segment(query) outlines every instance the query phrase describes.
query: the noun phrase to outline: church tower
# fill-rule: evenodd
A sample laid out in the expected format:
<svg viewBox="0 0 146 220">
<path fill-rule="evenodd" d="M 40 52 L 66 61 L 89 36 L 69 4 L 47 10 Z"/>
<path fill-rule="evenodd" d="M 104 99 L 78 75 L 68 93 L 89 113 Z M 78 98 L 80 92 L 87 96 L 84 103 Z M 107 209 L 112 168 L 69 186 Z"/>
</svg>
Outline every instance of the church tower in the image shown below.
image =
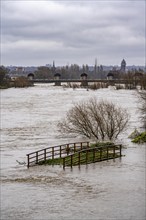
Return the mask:
<svg viewBox="0 0 146 220">
<path fill-rule="evenodd" d="M 126 61 L 123 59 L 121 63 L 121 67 L 120 71 L 123 73 L 127 72 L 126 71 Z"/>
<path fill-rule="evenodd" d="M 56 70 L 55 64 L 55 61 L 53 61 L 52 71 L 54 75 Z"/>
</svg>

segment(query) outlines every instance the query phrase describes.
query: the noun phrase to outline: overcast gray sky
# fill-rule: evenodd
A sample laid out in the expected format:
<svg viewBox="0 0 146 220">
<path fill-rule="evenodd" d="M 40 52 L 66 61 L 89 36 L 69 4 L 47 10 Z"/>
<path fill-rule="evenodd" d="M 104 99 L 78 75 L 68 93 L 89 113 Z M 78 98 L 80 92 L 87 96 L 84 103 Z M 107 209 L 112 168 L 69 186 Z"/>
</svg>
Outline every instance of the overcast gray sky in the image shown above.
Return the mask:
<svg viewBox="0 0 146 220">
<path fill-rule="evenodd" d="M 37 0 L 33 1 L 29 0 L 21 1 L 23 0 L 1 0 L 1 65 L 34 66 L 38 66 L 48 64 L 52 64 L 54 59 L 56 65 L 77 64 L 81 65 L 83 64 L 94 65 L 96 57 L 98 64 L 106 65 L 120 65 L 122 59 L 124 58 L 128 65 L 145 65 L 145 15 L 146 11 L 145 4 L 145 0 L 129 1 L 125 0 L 103 1 L 91 1 L 77 1 L 73 0 L 59 1 L 42 1 Z"/>
</svg>

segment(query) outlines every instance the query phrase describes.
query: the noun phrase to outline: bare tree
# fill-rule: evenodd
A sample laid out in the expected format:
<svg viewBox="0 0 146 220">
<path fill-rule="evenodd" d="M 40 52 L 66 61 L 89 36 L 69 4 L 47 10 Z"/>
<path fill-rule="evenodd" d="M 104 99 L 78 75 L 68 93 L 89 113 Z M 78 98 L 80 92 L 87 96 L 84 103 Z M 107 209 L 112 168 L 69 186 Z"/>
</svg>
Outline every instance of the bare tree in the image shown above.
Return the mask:
<svg viewBox="0 0 146 220">
<path fill-rule="evenodd" d="M 102 101 L 98 102 L 94 97 L 94 99 L 90 99 L 89 101 L 77 104 L 75 104 L 73 108 L 69 110 L 66 117 L 63 121 L 58 124 L 59 128 L 62 133 L 71 133 L 84 135 L 90 139 L 103 140 L 112 140 L 118 137 L 119 134 L 123 131 L 127 124 L 129 116 L 126 110 L 112 103 L 106 101 Z"/>
</svg>

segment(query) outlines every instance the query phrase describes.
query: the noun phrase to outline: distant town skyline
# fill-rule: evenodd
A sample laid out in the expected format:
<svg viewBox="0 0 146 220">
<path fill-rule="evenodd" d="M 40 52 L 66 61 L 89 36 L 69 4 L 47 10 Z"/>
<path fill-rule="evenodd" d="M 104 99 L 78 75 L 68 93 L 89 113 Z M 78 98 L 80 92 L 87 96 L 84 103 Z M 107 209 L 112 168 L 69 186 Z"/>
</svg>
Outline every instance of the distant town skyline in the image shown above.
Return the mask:
<svg viewBox="0 0 146 220">
<path fill-rule="evenodd" d="M 52 64 L 54 59 L 56 66 L 63 66 L 73 64 L 77 64 L 81 66 L 83 64 L 94 65 L 97 58 L 97 65 L 114 66 L 121 66 L 121 59 L 125 59 L 128 66 L 134 65 L 145 66 L 146 54 L 145 56 L 146 42 L 145 33 L 146 5 L 145 0 L 125 1 L 116 0 L 108 1 L 68 1 L 31 1 L 1 0 L 1 65 L 10 66 L 43 66 L 47 64 Z"/>
<path fill-rule="evenodd" d="M 20 68 L 18 67 L 22 68 L 25 67 L 23 68 L 32 67 L 53 67 L 53 64 L 51 63 L 47 63 L 49 64 L 35 65 L 2 65 L 0 66 L 9 67 L 14 67 L 18 68 L 16 67 Z M 94 67 L 95 65 L 95 63 L 91 64 L 91 65 L 87 63 L 84 63 L 80 65 L 76 63 L 66 63 L 68 64 L 56 65 L 54 66 L 59 68 L 60 67 L 70 66 L 69 67 L 72 65 L 76 65 L 82 68 L 85 64 L 85 66 L 87 65 L 89 67 Z M 104 67 L 108 67 L 111 68 L 109 67 L 117 68 L 115 67 L 120 68 L 121 64 L 121 62 L 118 62 L 120 63 L 116 65 L 108 64 L 110 65 L 97 64 L 97 67 L 103 66 Z M 132 64 L 134 65 L 125 65 L 128 67 L 133 68 L 131 67 L 136 68 L 143 67 L 145 70 L 146 66 L 144 65 L 138 65 Z"/>
</svg>

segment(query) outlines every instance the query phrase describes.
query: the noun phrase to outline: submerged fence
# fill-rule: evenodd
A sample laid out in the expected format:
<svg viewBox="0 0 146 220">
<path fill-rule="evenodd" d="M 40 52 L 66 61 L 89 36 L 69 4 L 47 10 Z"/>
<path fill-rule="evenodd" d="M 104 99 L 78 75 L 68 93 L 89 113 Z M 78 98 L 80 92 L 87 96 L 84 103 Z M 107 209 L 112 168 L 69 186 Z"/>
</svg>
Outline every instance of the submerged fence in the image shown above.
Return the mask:
<svg viewBox="0 0 146 220">
<path fill-rule="evenodd" d="M 71 167 L 76 165 L 80 166 L 81 164 L 85 164 L 97 162 L 112 159 L 116 159 L 114 158 L 121 157 L 122 155 L 122 145 L 108 145 L 110 146 L 105 146 L 90 148 L 84 149 L 77 152 L 73 154 L 68 155 L 64 157 L 63 158 L 63 168 L 65 169 L 66 166 L 70 166 Z"/>
<path fill-rule="evenodd" d="M 94 147 L 89 146 L 89 142 L 76 142 L 78 143 L 73 143 L 65 144 L 57 146 L 50 147 L 40 150 L 27 154 L 27 167 L 33 166 L 38 164 L 41 162 L 45 162 L 52 159 L 61 158 L 62 160 L 63 168 L 67 167 L 68 166 L 72 168 L 72 166 L 91 163 L 117 158 L 122 156 L 122 145 L 110 145 Z"/>
<path fill-rule="evenodd" d="M 27 167 L 29 168 L 31 166 L 37 165 L 39 162 L 49 160 L 47 159 L 52 159 L 65 157 L 65 156 L 70 154 L 71 153 L 75 153 L 77 151 L 82 150 L 88 148 L 89 148 L 89 142 L 76 142 L 78 143 L 73 143 L 65 144 L 57 146 L 50 147 L 43 149 L 27 154 Z"/>
</svg>

